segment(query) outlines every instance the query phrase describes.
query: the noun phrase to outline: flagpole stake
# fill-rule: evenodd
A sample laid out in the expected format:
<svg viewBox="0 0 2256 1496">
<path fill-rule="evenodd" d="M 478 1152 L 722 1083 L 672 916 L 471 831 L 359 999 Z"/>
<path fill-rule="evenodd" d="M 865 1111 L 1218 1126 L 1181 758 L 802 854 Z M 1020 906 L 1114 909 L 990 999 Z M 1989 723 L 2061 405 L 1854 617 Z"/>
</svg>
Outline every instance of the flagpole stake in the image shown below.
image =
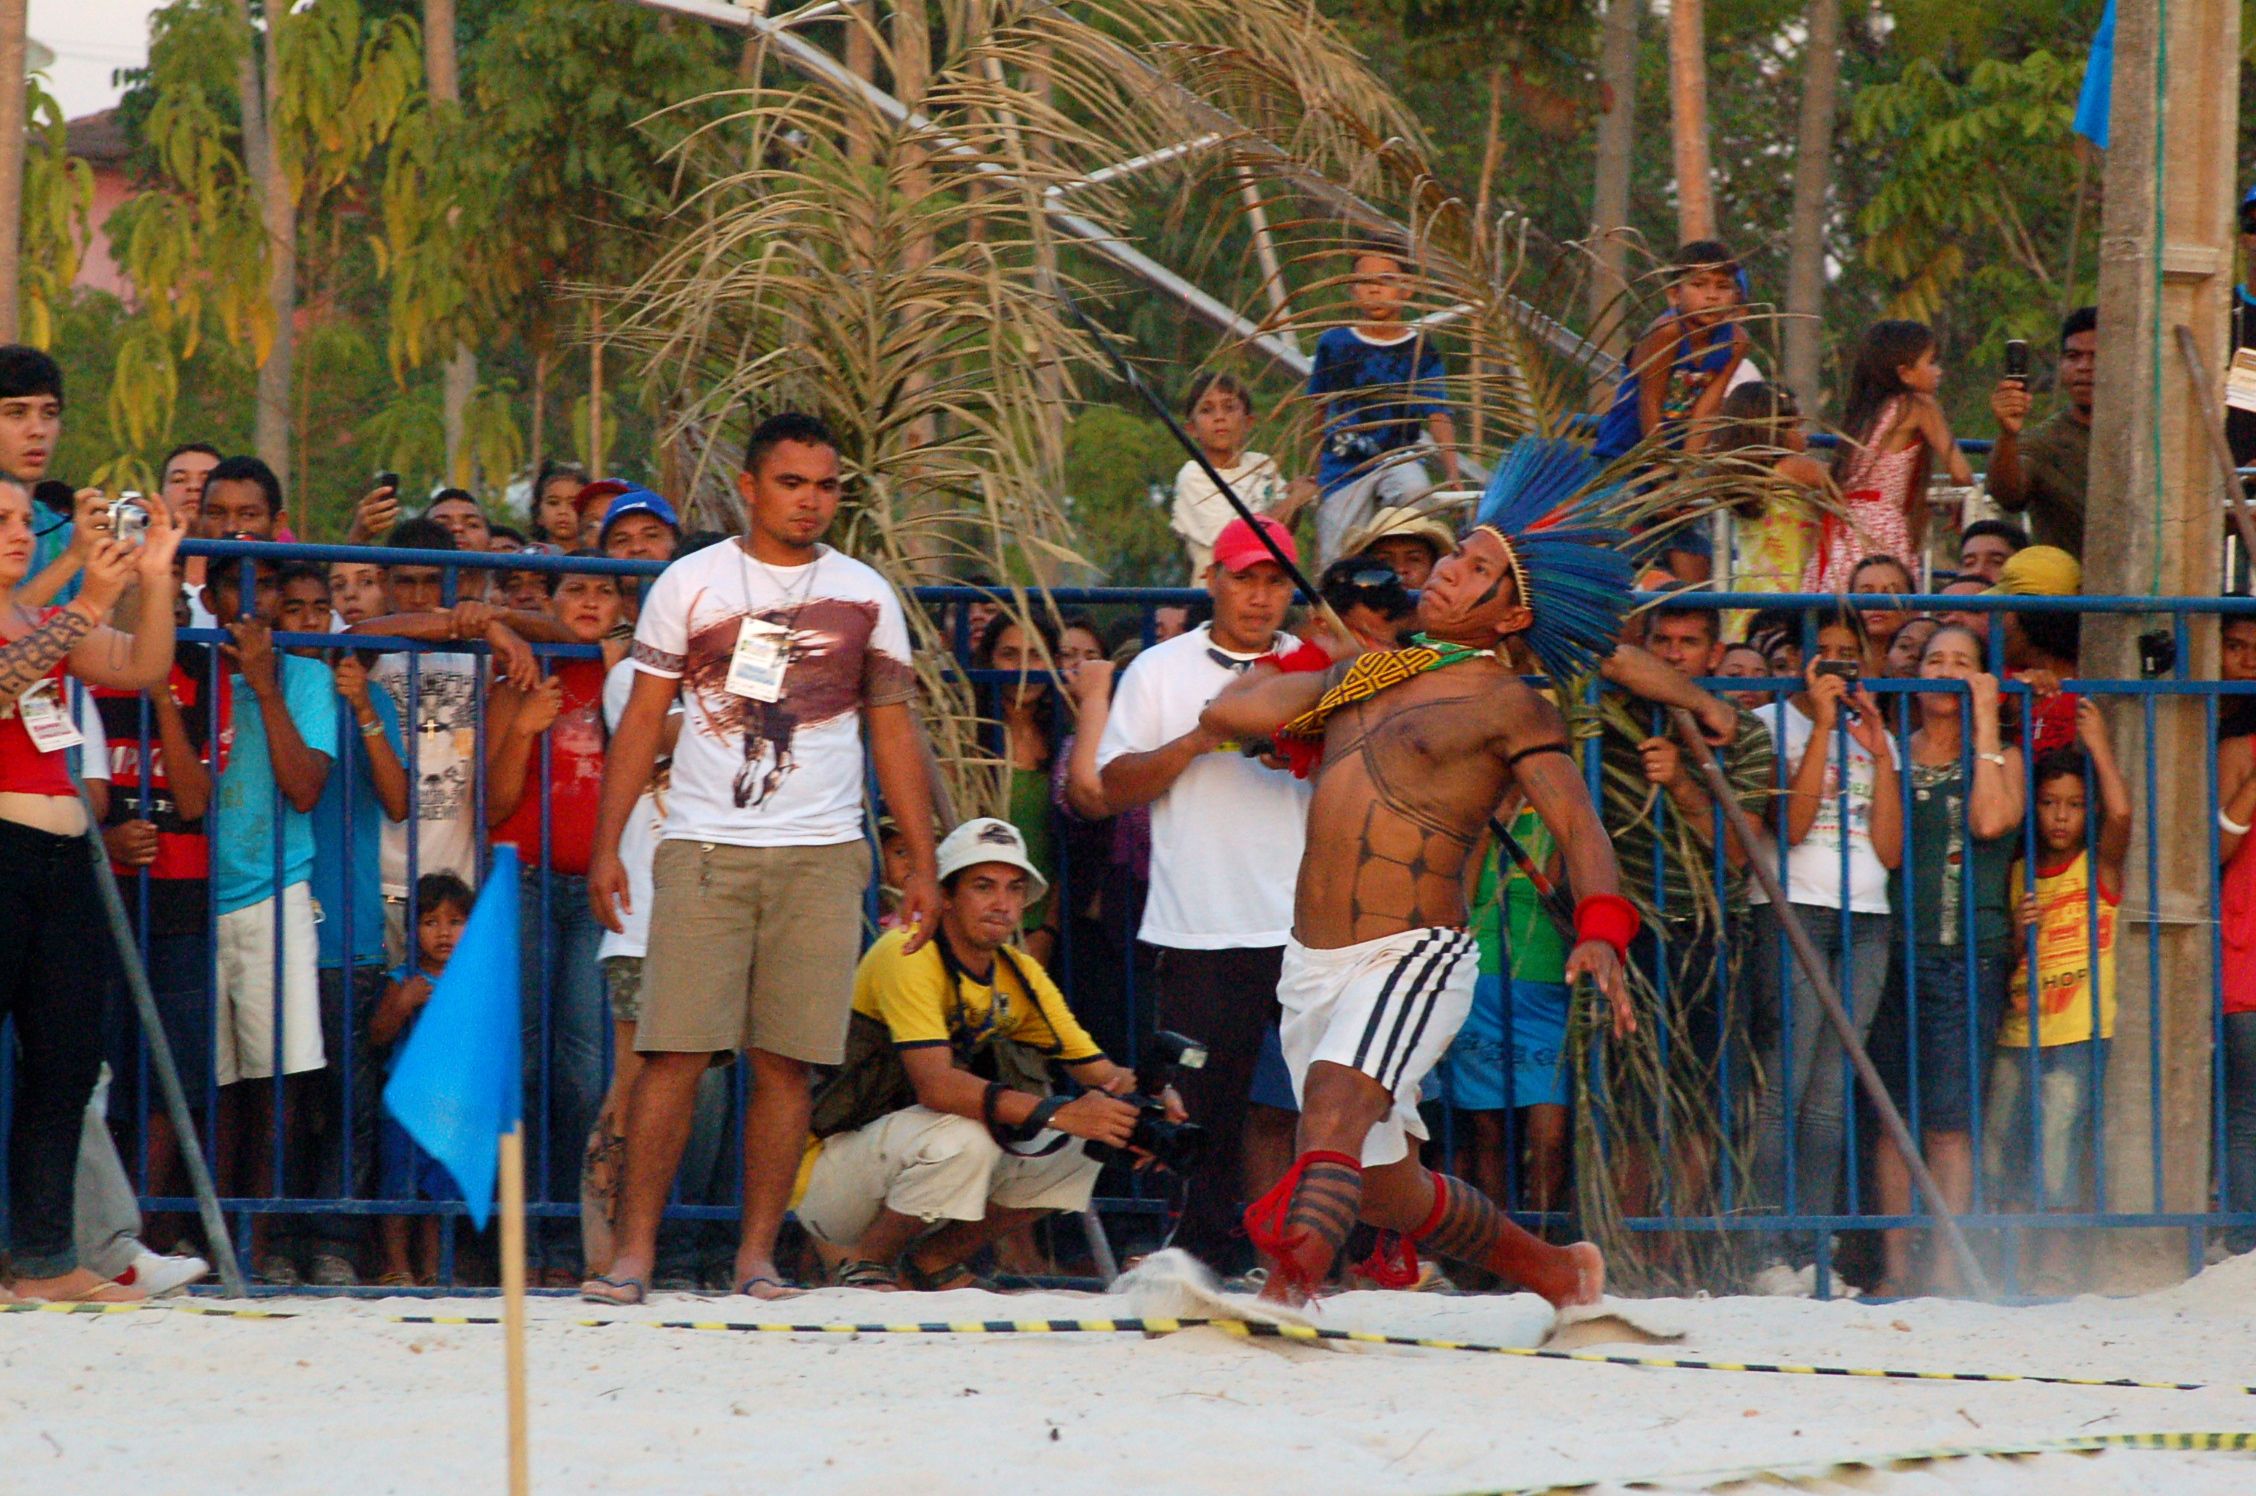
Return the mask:
<svg viewBox="0 0 2256 1496">
<path fill-rule="evenodd" d="M 525 1213 L 522 1121 L 499 1139 L 500 1251 L 504 1299 L 509 1487 L 512 1496 L 529 1496 L 529 1477 L 526 1388 Z"/>
</svg>

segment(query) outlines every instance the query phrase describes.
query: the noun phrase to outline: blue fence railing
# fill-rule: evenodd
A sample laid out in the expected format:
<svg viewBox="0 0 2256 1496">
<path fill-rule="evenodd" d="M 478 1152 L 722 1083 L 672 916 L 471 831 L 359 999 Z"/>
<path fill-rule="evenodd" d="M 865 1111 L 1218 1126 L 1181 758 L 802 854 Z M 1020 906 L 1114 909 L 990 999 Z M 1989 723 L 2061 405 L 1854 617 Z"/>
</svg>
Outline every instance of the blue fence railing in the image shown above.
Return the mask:
<svg viewBox="0 0 2256 1496">
<path fill-rule="evenodd" d="M 414 876 L 457 848 L 433 843 L 437 800 L 471 828 L 468 873 L 481 871 L 488 842 L 484 644 L 311 632 L 277 634 L 277 649 L 358 653 L 394 700 L 410 805 L 390 839 L 380 956 L 354 899 L 319 916 L 338 922 L 335 958 L 300 995 L 304 933 L 285 919 L 253 982 L 236 932 L 207 895 L 187 913 L 147 870 L 122 880 L 144 960 L 195 1064 L 183 1078 L 247 1257 L 310 1243 L 366 1260 L 368 1217 L 436 1215 L 443 1225 L 445 1277 L 455 1275 L 461 1207 L 384 1193 L 374 1143 L 384 1056 L 367 1040 L 369 1010 L 415 929 Z M 2256 1242 L 2256 1200 L 2230 1194 L 2232 1177 L 2256 1183 L 2251 1103 L 2256 1037 L 2224 1010 L 2221 873 L 2213 830 L 2193 920 L 2213 932 L 2206 1038 L 2216 1181 L 2204 1210 L 2172 1208 L 2160 1086 L 2130 1097 L 2104 1077 L 2131 1060 L 2081 1048 L 2073 1062 L 1996 1042 L 2013 963 L 2035 963 L 2041 1000 L 2049 972 L 2033 932 L 1987 950 L 1922 929 L 1915 911 L 1941 894 L 1912 846 L 1858 909 L 1830 908 L 1811 918 L 1923 1145 L 1965 1150 L 1968 1225 L 2011 1292 L 2051 1286 L 2044 1240 L 2079 1227 L 2181 1229 L 2195 1265 L 2212 1234 Z M 1644 1177 L 1624 1225 L 1663 1257 L 1672 1233 L 1741 1233 L 1831 1278 L 1834 1232 L 1905 1229 L 1924 1240 L 1932 1218 L 1902 1195 L 1843 1076 L 1840 1056 L 1812 1043 L 1775 920 L 1749 907 L 1726 854 L 1671 870 L 1666 853 L 1623 872 L 1668 932 L 1643 957 L 1657 996 L 1650 1037 L 1671 1085 L 1635 1095 L 1602 1050 L 1583 1079 L 1600 1148 L 1578 1154 Z M 614 1065 L 600 981 L 582 967 L 584 887 L 557 859 L 552 733 L 543 733 L 529 773 L 538 845 L 526 848 L 526 1094 L 535 1263 L 568 1272 L 578 1261 L 581 1153 Z M 1135 941 L 1137 880 L 1090 825 L 1053 809 L 1054 891 L 1062 917 L 1051 964 L 1078 1015 L 1130 1059 L 1157 1019 L 1149 949 Z M 2256 613 L 2253 599 L 1924 597 L 1858 599 L 1900 610 L 2157 615 L 2177 637 L 2176 665 L 2158 679 L 2071 679 L 2062 687 L 2156 733 L 2256 730 L 2255 685 L 2192 679 L 2193 630 Z M 2125 765 L 2135 817 L 2117 905 L 2090 881 L 2082 895 L 2087 939 L 2109 926 L 2125 998 L 2117 1022 L 2141 1036 L 2136 1069 L 2164 1074 L 2163 923 L 2145 916 L 2168 902 L 2153 756 Z M 684 1276 L 729 1253 L 742 1188 L 736 1134 L 744 1084 L 737 1066 L 710 1081 L 684 1176 L 670 1208 L 666 1253 Z M 1513 987 L 1506 983 L 1493 1117 L 1434 1104 L 1436 1146 L 1453 1155 L 1498 1147 L 1507 1202 L 1526 1220 L 1558 1223 L 1563 1204 L 1529 1175 L 1525 1067 L 1512 1063 Z M 194 1209 L 164 1151 L 166 1134 L 128 1004 L 114 1000 L 109 1123 L 144 1211 L 160 1216 Z M 440 567 L 450 602 L 470 571 L 655 575 L 657 563 L 202 541 L 188 547 L 215 568 L 266 560 Z M 971 667 L 970 608 L 997 595 L 954 586 L 917 591 L 989 717 L 1022 676 Z M 1153 638 L 1157 611 L 1200 599 L 1194 590 L 1086 588 L 1037 593 L 1060 611 L 1103 610 L 1118 641 Z M 110 753 L 112 815 L 161 816 L 164 793 L 145 775 L 162 735 L 146 700 Z M 269 1001 L 269 1054 L 224 1088 L 208 1042 L 222 992 Z M 1584 752 L 1611 819 L 1642 815 L 1660 849 L 1679 832 L 1670 798 L 1623 794 L 1625 742 L 1594 736 Z M 334 742 L 342 862 L 353 869 L 369 861 L 366 751 L 349 726 Z M 181 675 L 203 707 L 205 756 L 231 694 L 217 630 L 186 629 Z M 1920 700 L 1965 689 L 1946 681 L 1872 680 L 1896 754 L 1907 754 Z M 284 820 L 278 789 L 257 813 L 215 800 L 201 827 L 208 846 Z M 1128 1233 L 1152 1230 L 1166 1195 L 1138 1178 L 1098 1202 Z M 1703 682 L 1781 721 L 1801 681 L 1785 676 Z M 2050 865 L 2027 813 L 2003 855 L 2024 901 Z M 1961 926 L 1985 897 L 1964 837 L 1946 846 Z M 1836 606 L 1834 597 L 1671 596 L 1662 607 Z M 1073 726 L 1070 706 L 1053 680 L 1042 708 L 1053 758 Z M 1685 887 L 1706 889 L 1718 912 L 1703 925 L 1666 918 Z M 533 643 L 545 671 L 602 657 L 598 645 Z M 291 1077 L 293 1034 L 311 1020 L 321 1029 L 317 1062 Z M 1845 782 L 1832 794 L 1835 825 L 1874 816 Z M 1947 774 L 1899 777 L 1901 819 Z M 2124 1166 L 2125 1106 L 2139 1112 L 2141 1168 Z M 2006 684 L 2008 710 L 2047 728 L 2026 686 Z M 2213 758 L 2197 814 L 2213 829 L 2221 805 Z M 288 877 L 280 841 L 264 848 L 273 896 Z M 1789 830 L 1782 795 L 1755 806 L 1777 836 Z M 2014 747 L 2025 777 L 2034 765 L 2034 731 Z M 1689 829 L 1708 850 L 1727 843 L 1714 824 Z M 1782 789 L 1791 765 L 1771 754 L 1767 784 Z M 1952 1016 L 1955 1044 L 1933 1032 L 1936 1012 Z M 1836 885 L 1855 882 L 1845 838 Z"/>
</svg>

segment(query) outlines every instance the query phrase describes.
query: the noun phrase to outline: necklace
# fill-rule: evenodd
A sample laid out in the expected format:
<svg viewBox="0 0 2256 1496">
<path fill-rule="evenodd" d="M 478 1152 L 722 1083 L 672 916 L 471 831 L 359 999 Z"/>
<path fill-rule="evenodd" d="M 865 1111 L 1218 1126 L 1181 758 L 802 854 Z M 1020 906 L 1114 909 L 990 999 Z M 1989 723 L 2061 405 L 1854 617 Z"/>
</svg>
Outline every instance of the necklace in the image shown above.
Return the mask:
<svg viewBox="0 0 2256 1496">
<path fill-rule="evenodd" d="M 788 607 L 788 621 L 795 625 L 797 617 L 811 595 L 812 586 L 825 554 L 818 546 L 815 558 L 803 566 L 804 575 L 798 580 L 798 597 L 794 599 L 791 586 L 783 581 L 766 561 L 753 553 L 749 545 L 740 543 L 737 548 L 751 565 L 756 565 L 780 595 L 784 606 Z M 748 567 L 745 573 L 745 616 L 752 617 L 753 610 L 750 595 L 751 572 Z"/>
<path fill-rule="evenodd" d="M 1354 659 L 1344 676 L 1324 693 L 1316 706 L 1275 730 L 1274 737 L 1320 740 L 1329 717 L 1340 709 L 1369 699 L 1386 690 L 1424 673 L 1492 656 L 1488 652 L 1436 639 L 1419 632 L 1408 647 L 1367 653 Z"/>
</svg>

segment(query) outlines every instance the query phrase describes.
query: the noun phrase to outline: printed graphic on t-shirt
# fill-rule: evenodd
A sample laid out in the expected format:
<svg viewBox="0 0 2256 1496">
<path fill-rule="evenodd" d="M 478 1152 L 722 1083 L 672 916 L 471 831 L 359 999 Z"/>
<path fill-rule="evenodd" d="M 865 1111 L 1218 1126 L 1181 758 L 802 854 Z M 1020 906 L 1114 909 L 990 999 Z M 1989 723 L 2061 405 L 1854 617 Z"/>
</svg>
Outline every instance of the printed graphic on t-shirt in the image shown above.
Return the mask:
<svg viewBox="0 0 2256 1496">
<path fill-rule="evenodd" d="M 767 703 L 727 689 L 730 663 L 746 613 L 741 608 L 705 616 L 694 602 L 689 616 L 705 619 L 689 638 L 686 656 L 678 659 L 637 641 L 636 657 L 667 671 L 680 670 L 684 687 L 699 703 L 684 726 L 742 755 L 731 782 L 731 798 L 736 809 L 758 808 L 776 794 L 797 768 L 795 745 L 801 730 L 833 722 L 859 710 L 867 694 L 881 700 L 905 689 L 913 674 L 907 665 L 869 646 L 879 622 L 879 605 L 871 600 L 818 597 L 793 606 L 755 609 L 749 616 L 786 630 L 784 679 L 779 699 Z"/>
<path fill-rule="evenodd" d="M 418 818 L 424 821 L 452 820 L 463 815 L 472 786 L 471 766 L 476 750 L 477 678 L 474 673 L 426 668 L 418 673 L 415 759 Z M 406 712 L 407 676 L 403 673 L 381 682 L 404 717 Z"/>
</svg>

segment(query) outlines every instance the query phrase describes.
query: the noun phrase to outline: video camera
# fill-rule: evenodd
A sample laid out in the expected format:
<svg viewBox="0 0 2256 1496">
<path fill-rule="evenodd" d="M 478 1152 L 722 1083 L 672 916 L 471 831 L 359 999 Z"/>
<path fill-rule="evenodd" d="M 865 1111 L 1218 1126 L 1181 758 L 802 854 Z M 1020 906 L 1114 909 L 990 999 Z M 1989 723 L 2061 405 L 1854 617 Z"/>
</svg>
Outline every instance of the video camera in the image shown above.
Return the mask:
<svg viewBox="0 0 2256 1496">
<path fill-rule="evenodd" d="M 1126 1148 L 1085 1140 L 1086 1153 L 1102 1162 L 1132 1161 L 1135 1149 L 1149 1154 L 1158 1167 L 1180 1173 L 1188 1172 L 1202 1157 L 1208 1142 L 1206 1129 L 1195 1123 L 1170 1121 L 1160 1096 L 1183 1070 L 1204 1069 L 1209 1052 L 1204 1044 L 1173 1031 L 1159 1031 L 1135 1069 L 1136 1091 L 1117 1098 L 1139 1109 L 1140 1115 Z"/>
</svg>

